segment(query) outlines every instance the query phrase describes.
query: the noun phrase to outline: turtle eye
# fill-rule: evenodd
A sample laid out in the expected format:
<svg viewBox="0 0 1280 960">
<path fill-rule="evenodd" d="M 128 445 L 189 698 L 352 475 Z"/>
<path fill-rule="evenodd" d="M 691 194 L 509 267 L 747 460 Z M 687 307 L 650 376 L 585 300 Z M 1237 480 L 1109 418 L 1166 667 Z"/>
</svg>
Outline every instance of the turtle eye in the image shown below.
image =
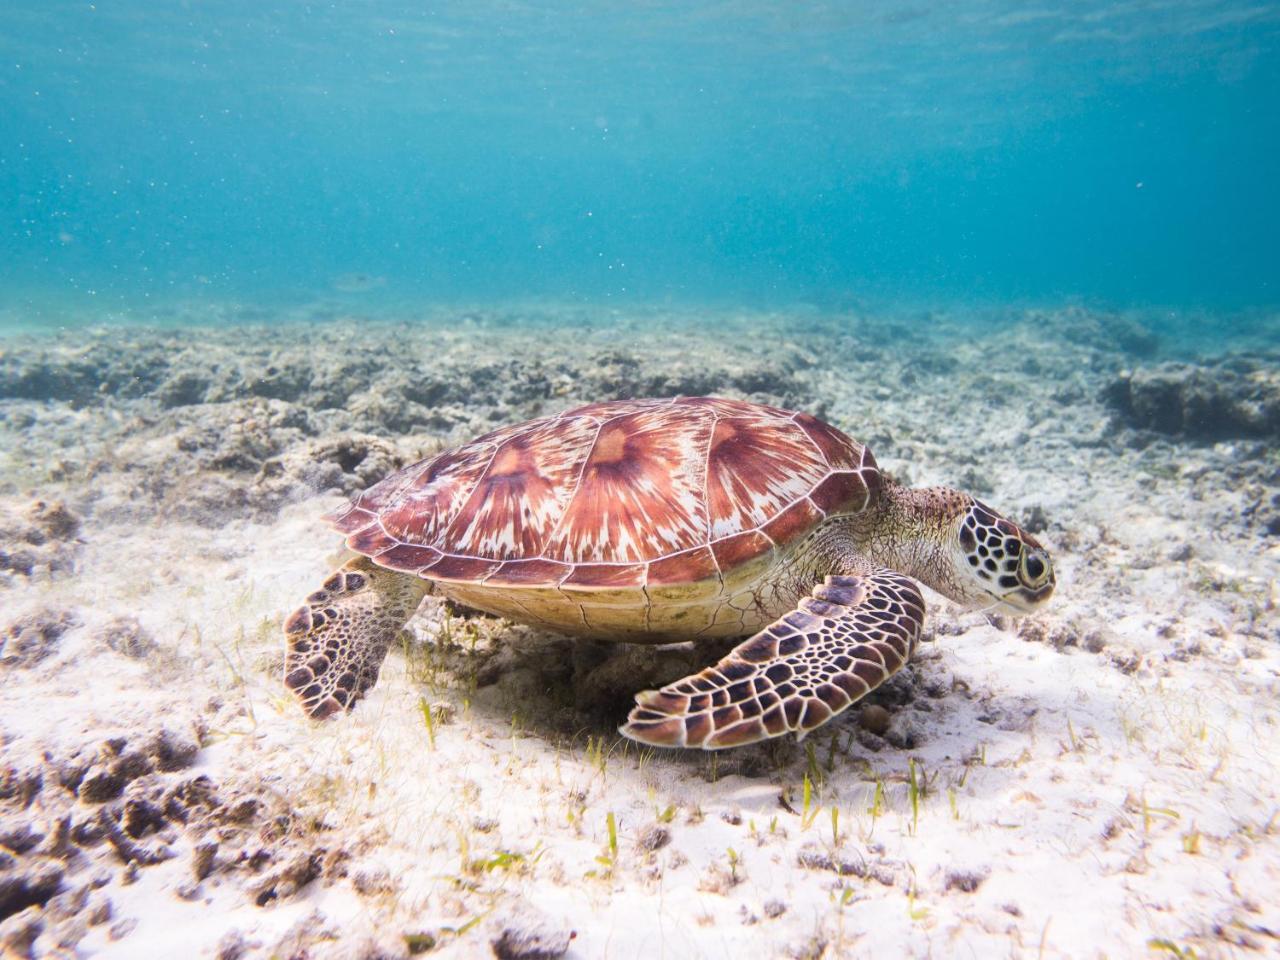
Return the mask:
<svg viewBox="0 0 1280 960">
<path fill-rule="evenodd" d="M 1040 587 L 1048 578 L 1048 565 L 1042 551 L 1034 549 L 1028 549 L 1023 555 L 1021 569 L 1022 579 L 1027 586 L 1034 587 Z"/>
</svg>

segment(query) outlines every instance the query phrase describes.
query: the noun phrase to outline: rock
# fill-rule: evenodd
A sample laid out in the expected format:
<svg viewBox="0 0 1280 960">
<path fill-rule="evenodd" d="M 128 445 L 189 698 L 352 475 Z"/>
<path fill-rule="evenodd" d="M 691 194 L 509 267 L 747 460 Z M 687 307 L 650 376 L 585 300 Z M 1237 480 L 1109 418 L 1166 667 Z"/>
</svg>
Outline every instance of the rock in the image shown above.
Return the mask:
<svg viewBox="0 0 1280 960">
<path fill-rule="evenodd" d="M 54 862 L 45 861 L 29 865 L 21 865 L 0 873 L 0 919 L 8 918 L 30 907 L 43 907 L 61 888 L 65 873 L 64 867 Z"/>
<path fill-rule="evenodd" d="M 1263 366 L 1243 371 L 1223 364 L 1198 365 L 1167 363 L 1159 366 L 1123 372 L 1104 389 L 1104 400 L 1110 405 L 1118 420 L 1128 426 L 1170 435 L 1211 442 L 1248 437 L 1280 438 L 1280 373 Z"/>
<path fill-rule="evenodd" d="M 1258 492 L 1242 510 L 1242 517 L 1252 527 L 1259 530 L 1266 536 L 1280 537 L 1280 492 L 1275 492 L 1271 489 L 1264 488 Z"/>
<path fill-rule="evenodd" d="M 395 443 L 373 435 L 360 433 L 343 433 L 320 440 L 310 440 L 292 446 L 280 456 L 269 459 L 262 463 L 252 486 L 255 502 L 277 505 L 321 492 L 335 490 L 349 496 L 366 488 L 405 464 L 407 456 Z"/>
<path fill-rule="evenodd" d="M 516 919 L 504 926 L 499 935 L 490 942 L 494 955 L 499 960 L 557 960 L 566 953 L 576 932 L 550 923 L 546 918 L 527 915 Z"/>
<path fill-rule="evenodd" d="M 883 736 L 886 741 L 895 748 L 902 750 L 914 749 L 919 746 L 923 739 L 920 727 L 911 718 L 906 712 L 896 714 L 891 718 L 889 726 Z"/>
<path fill-rule="evenodd" d="M 1097 628 L 1087 631 L 1083 639 L 1082 645 L 1085 650 L 1091 653 L 1099 653 L 1106 648 L 1107 644 L 1106 634 L 1104 630 Z"/>
<path fill-rule="evenodd" d="M 78 534 L 82 524 L 81 518 L 60 502 L 35 501 L 28 511 L 27 517 L 37 529 L 43 532 L 48 540 L 62 541 L 71 540 Z"/>
<path fill-rule="evenodd" d="M 131 659 L 144 659 L 158 649 L 158 644 L 136 618 L 129 616 L 121 616 L 113 619 L 97 631 L 95 638 L 109 649 Z"/>
<path fill-rule="evenodd" d="M 372 867 L 367 866 L 358 868 L 351 872 L 350 877 L 352 885 L 358 892 L 367 896 L 390 892 L 396 889 L 396 885 L 387 869 L 383 867 Z"/>
<path fill-rule="evenodd" d="M 219 845 L 216 841 L 210 840 L 196 844 L 193 851 L 192 862 L 192 870 L 194 878 L 198 882 L 203 881 L 213 872 Z"/>
<path fill-rule="evenodd" d="M 74 916 L 83 910 L 87 902 L 91 889 L 88 885 L 84 885 L 65 889 L 49 900 L 45 906 L 45 919 L 63 920 Z"/>
<path fill-rule="evenodd" d="M 104 923 L 111 919 L 114 909 L 112 901 L 104 893 L 95 893 L 90 898 L 86 908 L 86 918 L 89 925 L 94 926 Z"/>
<path fill-rule="evenodd" d="M 64 859 L 74 852 L 71 840 L 71 827 L 72 817 L 70 813 L 63 816 L 53 819 L 51 823 L 49 832 L 42 841 L 38 851 L 41 855 L 60 859 Z"/>
<path fill-rule="evenodd" d="M 137 918 L 131 917 L 122 919 L 111 925 L 108 931 L 108 938 L 112 941 L 118 941 L 131 933 L 137 927 L 138 923 Z"/>
<path fill-rule="evenodd" d="M 989 870 L 985 869 L 975 870 L 954 869 L 947 872 L 944 882 L 944 891 L 957 890 L 966 893 L 973 893 L 989 877 Z"/>
<path fill-rule="evenodd" d="M 12 801 L 23 808 L 27 808 L 43 787 L 43 773 L 39 770 L 20 770 L 12 766 L 0 767 L 0 800 Z"/>
<path fill-rule="evenodd" d="M 221 937 L 216 947 L 214 957 L 218 960 L 241 960 L 252 946 L 243 933 L 237 930 L 231 930 Z"/>
<path fill-rule="evenodd" d="M 166 772 L 173 772 L 189 767 L 193 762 L 201 747 L 194 737 L 169 728 L 162 728 L 148 742 L 146 748 L 147 754 L 154 759 L 157 769 Z"/>
<path fill-rule="evenodd" d="M 814 844 L 807 844 L 797 855 L 797 865 L 807 869 L 829 871 L 841 876 L 853 876 L 864 879 L 873 879 L 885 886 L 893 886 L 896 881 L 896 872 L 893 864 L 883 860 L 868 861 L 865 857 L 855 854 L 836 857 Z"/>
<path fill-rule="evenodd" d="M 19 820 L 7 820 L 0 823 L 0 846 L 18 854 L 26 854 L 38 846 L 44 840 L 44 835 L 34 828 L 30 822 Z"/>
<path fill-rule="evenodd" d="M 1070 306 L 1047 315 L 1035 310 L 1029 314 L 1029 319 L 1049 324 L 1062 331 L 1065 338 L 1070 342 L 1089 345 L 1108 351 L 1118 349 L 1138 357 L 1153 356 L 1159 347 L 1159 338 L 1151 329 L 1134 318 L 1123 314 L 1109 313 Z"/>
<path fill-rule="evenodd" d="M 1044 642 L 1048 639 L 1049 628 L 1043 620 L 1033 617 L 1027 617 L 1020 622 L 1017 635 L 1021 639 L 1028 642 Z"/>
<path fill-rule="evenodd" d="M 30 504 L 25 511 L 0 506 L 0 572 L 9 572 L 29 577 L 43 572 L 51 575 L 71 571 L 77 545 L 76 537 L 82 524 L 81 518 L 61 503 L 40 501 Z"/>
<path fill-rule="evenodd" d="M 0 665 L 28 668 L 51 656 L 57 649 L 63 635 L 79 621 L 70 611 L 45 609 L 19 618 L 8 625 L 0 636 Z"/>
<path fill-rule="evenodd" d="M 323 851 L 298 851 L 294 850 L 282 863 L 271 870 L 253 885 L 251 892 L 255 903 L 260 906 L 275 900 L 290 896 L 319 876 Z"/>
<path fill-rule="evenodd" d="M 132 839 L 112 816 L 108 808 L 99 808 L 97 820 L 108 842 L 112 846 L 120 860 L 126 864 L 126 869 L 134 869 L 138 866 L 152 866 L 177 856 L 171 848 L 163 844 L 152 846 L 139 843 Z"/>
<path fill-rule="evenodd" d="M 29 906 L 16 913 L 6 916 L 0 924 L 0 955 L 17 960 L 30 960 L 34 954 L 34 943 L 45 927 L 39 906 Z"/>
<path fill-rule="evenodd" d="M 640 836 L 638 842 L 640 849 L 650 852 L 654 852 L 666 846 L 670 841 L 670 832 L 666 827 L 660 824 L 655 824 L 648 827 Z"/>
<path fill-rule="evenodd" d="M 859 716 L 860 725 L 864 730 L 883 737 L 890 727 L 891 716 L 888 710 L 876 704 L 867 704 L 862 707 Z"/>
<path fill-rule="evenodd" d="M 775 919 L 783 915 L 787 910 L 787 905 L 783 902 L 777 899 L 772 899 L 765 902 L 763 906 L 763 911 L 765 916 L 770 919 Z"/>
<path fill-rule="evenodd" d="M 121 819 L 121 827 L 127 835 L 135 839 L 141 838 L 149 831 L 157 832 L 165 826 L 166 820 L 161 809 L 149 800 L 137 797 L 126 800 Z"/>
<path fill-rule="evenodd" d="M 80 783 L 77 795 L 85 803 L 104 803 L 119 796 L 125 784 L 124 778 L 114 766 L 97 765 L 90 768 Z"/>
</svg>

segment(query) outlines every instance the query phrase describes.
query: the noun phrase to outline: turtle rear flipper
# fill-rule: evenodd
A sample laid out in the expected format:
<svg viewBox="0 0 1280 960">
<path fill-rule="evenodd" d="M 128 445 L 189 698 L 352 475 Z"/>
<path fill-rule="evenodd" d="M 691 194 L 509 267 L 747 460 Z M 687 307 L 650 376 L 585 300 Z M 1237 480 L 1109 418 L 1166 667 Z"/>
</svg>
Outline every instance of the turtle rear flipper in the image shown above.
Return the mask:
<svg viewBox="0 0 1280 960">
<path fill-rule="evenodd" d="M 642 692 L 620 732 L 629 738 L 657 746 L 715 749 L 741 745 L 796 731 L 799 739 L 874 689 L 902 666 L 915 648 L 923 624 L 924 602 L 915 584 L 900 574 L 880 569 L 858 576 L 828 576 L 797 608 L 735 648 L 716 665 L 655 691 Z"/>
<path fill-rule="evenodd" d="M 418 577 L 383 569 L 364 557 L 355 558 L 334 573 L 285 621 L 284 630 L 288 647 L 285 666 L 285 683 L 301 701 L 307 715 L 320 720 L 350 708 L 375 683 L 388 648 L 419 605 L 431 585 Z"/>
</svg>

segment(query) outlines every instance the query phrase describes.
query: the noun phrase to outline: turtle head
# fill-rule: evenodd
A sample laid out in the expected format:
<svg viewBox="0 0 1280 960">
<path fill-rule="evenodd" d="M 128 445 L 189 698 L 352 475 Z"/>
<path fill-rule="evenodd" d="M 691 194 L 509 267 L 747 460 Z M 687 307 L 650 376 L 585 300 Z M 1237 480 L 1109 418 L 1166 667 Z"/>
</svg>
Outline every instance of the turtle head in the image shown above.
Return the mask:
<svg viewBox="0 0 1280 960">
<path fill-rule="evenodd" d="M 920 580 L 951 600 L 972 609 L 992 609 L 1015 615 L 1026 615 L 1038 609 L 1052 596 L 1056 580 L 1049 554 L 1036 538 L 971 495 L 948 487 L 910 488 L 891 483 L 883 486 L 879 510 L 870 515 L 878 519 L 864 536 L 861 552 L 873 560 Z"/>
<path fill-rule="evenodd" d="M 969 502 L 954 522 L 952 555 L 955 567 L 954 580 L 958 595 L 952 598 L 971 606 L 993 606 L 1003 612 L 1019 615 L 1029 614 L 1043 605 L 1055 590 L 1055 576 L 1049 554 L 1036 538 L 980 501 L 968 497 Z"/>
</svg>

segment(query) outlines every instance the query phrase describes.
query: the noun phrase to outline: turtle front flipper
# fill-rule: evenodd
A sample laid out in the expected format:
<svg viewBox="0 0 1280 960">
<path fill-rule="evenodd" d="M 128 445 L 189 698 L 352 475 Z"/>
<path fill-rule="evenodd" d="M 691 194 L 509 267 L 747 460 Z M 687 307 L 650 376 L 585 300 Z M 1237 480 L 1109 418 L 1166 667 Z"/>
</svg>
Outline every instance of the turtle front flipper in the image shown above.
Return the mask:
<svg viewBox="0 0 1280 960">
<path fill-rule="evenodd" d="M 888 570 L 876 570 L 860 576 L 830 576 L 792 611 L 733 650 L 716 665 L 657 690 L 642 692 L 620 732 L 631 739 L 657 746 L 714 749 L 743 745 L 795 731 L 800 739 L 871 691 L 898 670 L 913 653 L 923 624 L 924 602 L 918 589 L 908 578 Z"/>
<path fill-rule="evenodd" d="M 388 648 L 419 605 L 431 585 L 418 577 L 381 568 L 365 557 L 357 557 L 336 571 L 284 622 L 287 649 L 284 684 L 297 695 L 308 715 L 319 720 L 350 708 L 375 683 Z"/>
</svg>

